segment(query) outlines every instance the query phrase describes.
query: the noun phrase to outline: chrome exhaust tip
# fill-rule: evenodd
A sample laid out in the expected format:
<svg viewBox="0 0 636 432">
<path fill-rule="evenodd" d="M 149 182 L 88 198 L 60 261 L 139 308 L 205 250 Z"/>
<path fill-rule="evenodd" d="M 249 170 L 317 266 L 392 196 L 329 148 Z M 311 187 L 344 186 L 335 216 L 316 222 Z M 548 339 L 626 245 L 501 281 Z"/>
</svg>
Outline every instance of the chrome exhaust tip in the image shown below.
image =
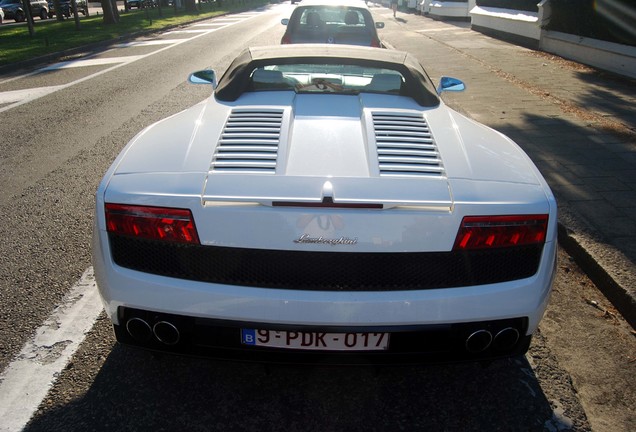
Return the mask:
<svg viewBox="0 0 636 432">
<path fill-rule="evenodd" d="M 494 349 L 503 351 L 513 348 L 518 341 L 520 337 L 519 331 L 512 327 L 508 327 L 503 329 L 496 334 L 493 341 L 493 345 Z"/>
<path fill-rule="evenodd" d="M 468 351 L 472 353 L 479 353 L 484 351 L 489 348 L 493 340 L 493 336 L 489 331 L 482 329 L 474 332 L 466 338 L 465 346 Z"/>
<path fill-rule="evenodd" d="M 149 341 L 152 336 L 153 332 L 150 326 L 147 322 L 140 318 L 135 317 L 130 319 L 126 323 L 126 330 L 136 341 L 141 342 L 145 342 Z"/>
<path fill-rule="evenodd" d="M 174 345 L 178 343 L 180 339 L 180 334 L 176 326 L 166 321 L 159 321 L 153 326 L 152 331 L 157 339 L 164 344 L 169 345 Z"/>
</svg>

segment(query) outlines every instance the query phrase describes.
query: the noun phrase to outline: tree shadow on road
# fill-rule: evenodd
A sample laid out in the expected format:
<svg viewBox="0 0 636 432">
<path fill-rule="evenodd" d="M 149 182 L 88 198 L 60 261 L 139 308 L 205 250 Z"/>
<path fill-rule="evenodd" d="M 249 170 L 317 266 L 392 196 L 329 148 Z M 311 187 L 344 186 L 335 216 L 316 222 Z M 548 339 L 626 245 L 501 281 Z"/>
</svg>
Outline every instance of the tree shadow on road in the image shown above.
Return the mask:
<svg viewBox="0 0 636 432">
<path fill-rule="evenodd" d="M 591 91 L 574 95 L 573 100 L 582 108 L 592 111 L 605 117 L 609 120 L 620 123 L 630 130 L 632 134 L 636 134 L 636 117 L 634 114 L 634 105 L 636 102 L 636 96 L 634 90 L 636 87 L 636 79 L 631 79 L 624 77 L 615 76 L 608 73 L 603 73 L 596 70 L 576 71 L 578 79 L 594 85 Z M 635 149 L 636 147 L 636 142 L 633 142 Z M 617 129 L 615 133 L 621 133 Z"/>
</svg>

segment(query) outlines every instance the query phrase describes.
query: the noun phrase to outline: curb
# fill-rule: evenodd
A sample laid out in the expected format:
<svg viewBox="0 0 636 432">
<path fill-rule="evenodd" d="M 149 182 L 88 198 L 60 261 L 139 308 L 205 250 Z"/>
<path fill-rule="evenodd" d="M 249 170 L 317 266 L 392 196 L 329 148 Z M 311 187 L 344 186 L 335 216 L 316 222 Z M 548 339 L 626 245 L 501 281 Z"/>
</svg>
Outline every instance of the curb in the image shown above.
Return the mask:
<svg viewBox="0 0 636 432">
<path fill-rule="evenodd" d="M 636 329 L 636 301 L 622 285 L 600 264 L 571 232 L 571 231 L 559 221 L 558 226 L 558 240 L 559 244 L 575 261 L 583 271 L 601 291 L 634 329 Z"/>
</svg>

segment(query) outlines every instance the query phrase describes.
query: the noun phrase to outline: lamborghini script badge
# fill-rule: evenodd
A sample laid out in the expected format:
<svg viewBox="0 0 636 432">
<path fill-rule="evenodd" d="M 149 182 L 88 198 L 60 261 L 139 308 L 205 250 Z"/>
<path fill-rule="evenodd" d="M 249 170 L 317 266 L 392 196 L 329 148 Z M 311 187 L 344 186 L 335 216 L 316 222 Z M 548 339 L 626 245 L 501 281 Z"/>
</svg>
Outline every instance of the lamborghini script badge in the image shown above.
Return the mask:
<svg viewBox="0 0 636 432">
<path fill-rule="evenodd" d="M 340 245 L 356 245 L 358 240 L 357 238 L 353 238 L 343 237 L 333 239 L 321 237 L 312 237 L 308 234 L 303 234 L 297 239 L 293 241 L 296 243 L 304 243 L 325 244 L 329 244 L 333 246 Z"/>
</svg>

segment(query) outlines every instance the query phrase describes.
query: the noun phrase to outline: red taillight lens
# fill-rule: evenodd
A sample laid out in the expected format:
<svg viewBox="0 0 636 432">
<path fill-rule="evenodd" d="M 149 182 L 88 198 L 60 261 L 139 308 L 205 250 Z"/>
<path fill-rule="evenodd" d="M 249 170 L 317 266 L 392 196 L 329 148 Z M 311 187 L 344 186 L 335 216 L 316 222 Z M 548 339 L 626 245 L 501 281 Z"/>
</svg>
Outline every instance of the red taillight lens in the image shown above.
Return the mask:
<svg viewBox="0 0 636 432">
<path fill-rule="evenodd" d="M 289 35 L 286 32 L 281 39 L 281 44 L 289 44 L 291 43 L 291 39 Z"/>
<path fill-rule="evenodd" d="M 169 208 L 114 204 L 105 204 L 106 223 L 108 232 L 143 238 L 177 242 L 199 244 L 199 240 L 190 210 Z"/>
<path fill-rule="evenodd" d="M 379 39 L 375 38 L 372 38 L 371 45 L 371 47 L 376 47 L 381 48 L 382 46 Z"/>
<path fill-rule="evenodd" d="M 489 248 L 509 247 L 544 243 L 546 238 L 548 219 L 548 215 L 514 215 L 510 216 L 470 216 L 464 217 L 455 241 L 454 250 L 484 249 Z"/>
</svg>

